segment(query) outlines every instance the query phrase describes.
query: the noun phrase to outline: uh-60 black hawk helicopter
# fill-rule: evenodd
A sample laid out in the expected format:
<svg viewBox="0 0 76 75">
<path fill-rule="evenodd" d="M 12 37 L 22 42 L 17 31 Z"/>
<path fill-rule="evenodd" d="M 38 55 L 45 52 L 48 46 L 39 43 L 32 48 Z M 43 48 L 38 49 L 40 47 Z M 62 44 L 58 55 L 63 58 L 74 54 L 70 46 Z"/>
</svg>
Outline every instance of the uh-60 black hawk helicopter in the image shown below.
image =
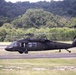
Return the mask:
<svg viewBox="0 0 76 75">
<path fill-rule="evenodd" d="M 60 53 L 61 51 L 61 49 L 65 49 L 66 50 L 70 53 L 72 52 L 67 49 L 71 48 L 76 47 L 76 38 L 75 36 L 73 43 L 71 44 L 64 43 L 56 42 L 43 38 L 28 38 L 22 39 L 15 41 L 14 41 L 4 49 L 7 51 L 13 51 L 11 52 L 16 51 L 18 51 L 20 54 L 25 53 L 27 54 L 29 50 L 30 51 L 40 51 L 53 50 L 57 50 L 58 49 Z"/>
</svg>

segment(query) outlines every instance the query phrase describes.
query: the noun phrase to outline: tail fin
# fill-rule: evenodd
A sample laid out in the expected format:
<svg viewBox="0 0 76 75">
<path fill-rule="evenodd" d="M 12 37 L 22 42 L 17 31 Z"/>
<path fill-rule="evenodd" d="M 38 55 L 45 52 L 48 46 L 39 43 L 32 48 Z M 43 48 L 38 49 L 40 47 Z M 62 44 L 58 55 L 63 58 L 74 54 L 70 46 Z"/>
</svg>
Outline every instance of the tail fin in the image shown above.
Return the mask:
<svg viewBox="0 0 76 75">
<path fill-rule="evenodd" d="M 76 47 L 76 37 L 75 35 L 72 45 L 72 47 Z"/>
</svg>

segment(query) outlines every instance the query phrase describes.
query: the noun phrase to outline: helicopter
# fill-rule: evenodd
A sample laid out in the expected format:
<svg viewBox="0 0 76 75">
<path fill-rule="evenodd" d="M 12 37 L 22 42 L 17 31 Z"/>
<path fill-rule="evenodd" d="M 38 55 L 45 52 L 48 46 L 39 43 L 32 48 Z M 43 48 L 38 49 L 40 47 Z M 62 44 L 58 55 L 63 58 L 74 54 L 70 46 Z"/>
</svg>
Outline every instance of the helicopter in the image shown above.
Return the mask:
<svg viewBox="0 0 76 75">
<path fill-rule="evenodd" d="M 70 53 L 71 53 L 71 51 L 67 49 L 71 48 L 76 47 L 76 36 L 75 36 L 72 44 L 64 43 L 53 41 L 49 40 L 46 38 L 29 38 L 31 37 L 27 38 L 20 39 L 16 41 L 14 41 L 4 49 L 7 51 L 12 51 L 10 52 L 18 51 L 20 54 L 25 53 L 26 54 L 30 51 L 41 51 L 54 50 L 59 50 L 60 53 L 61 51 L 61 49 L 65 49 L 66 50 Z M 30 34 L 29 33 L 29 35 L 30 35 Z"/>
</svg>

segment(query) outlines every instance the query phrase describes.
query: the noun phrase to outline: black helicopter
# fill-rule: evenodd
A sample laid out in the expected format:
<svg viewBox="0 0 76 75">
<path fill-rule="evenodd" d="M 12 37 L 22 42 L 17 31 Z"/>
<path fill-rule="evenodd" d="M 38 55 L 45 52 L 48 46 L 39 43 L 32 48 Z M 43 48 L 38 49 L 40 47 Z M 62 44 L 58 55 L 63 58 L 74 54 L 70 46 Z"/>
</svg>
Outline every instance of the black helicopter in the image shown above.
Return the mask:
<svg viewBox="0 0 76 75">
<path fill-rule="evenodd" d="M 58 49 L 60 53 L 61 51 L 61 49 L 65 49 L 66 50 L 70 53 L 72 52 L 67 49 L 71 48 L 76 47 L 76 37 L 74 37 L 74 40 L 72 44 L 63 43 L 57 42 L 52 41 L 45 38 L 28 38 L 22 39 L 15 41 L 14 41 L 4 49 L 7 51 L 18 51 L 20 54 L 25 53 L 27 54 L 29 50 L 30 51 L 40 51 L 53 50 L 57 50 Z"/>
</svg>

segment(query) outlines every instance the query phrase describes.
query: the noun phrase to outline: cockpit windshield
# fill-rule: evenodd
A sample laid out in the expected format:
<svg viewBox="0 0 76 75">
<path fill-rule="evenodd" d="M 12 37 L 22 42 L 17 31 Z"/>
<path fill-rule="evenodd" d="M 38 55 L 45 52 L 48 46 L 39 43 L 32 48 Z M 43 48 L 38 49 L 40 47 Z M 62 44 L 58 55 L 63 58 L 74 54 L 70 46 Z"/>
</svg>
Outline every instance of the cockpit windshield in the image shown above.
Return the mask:
<svg viewBox="0 0 76 75">
<path fill-rule="evenodd" d="M 16 47 L 17 45 L 17 41 L 15 41 L 11 43 L 10 46 L 11 47 Z"/>
</svg>

